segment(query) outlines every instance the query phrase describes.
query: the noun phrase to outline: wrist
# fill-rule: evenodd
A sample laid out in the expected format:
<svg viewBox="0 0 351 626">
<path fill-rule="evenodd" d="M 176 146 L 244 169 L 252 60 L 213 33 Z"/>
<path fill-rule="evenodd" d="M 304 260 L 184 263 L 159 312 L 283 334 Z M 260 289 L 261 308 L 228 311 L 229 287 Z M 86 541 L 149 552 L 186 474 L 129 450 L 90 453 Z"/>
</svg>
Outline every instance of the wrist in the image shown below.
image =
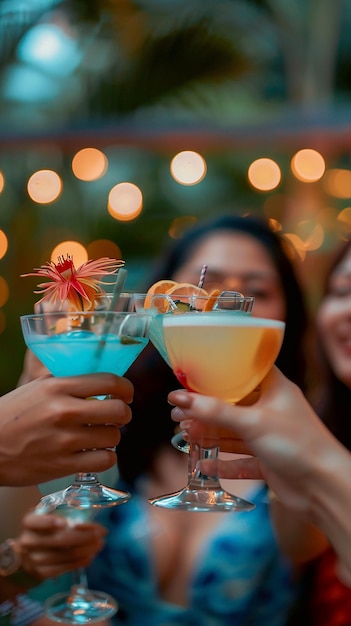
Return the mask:
<svg viewBox="0 0 351 626">
<path fill-rule="evenodd" d="M 340 510 L 341 502 L 346 493 L 350 493 L 349 486 L 349 478 L 351 466 L 351 460 L 350 453 L 337 440 L 334 447 L 330 447 L 324 451 L 322 448 L 318 456 L 316 454 L 311 475 L 312 479 L 309 485 L 309 497 L 313 516 L 316 516 L 316 522 L 323 523 L 331 518 L 337 517 L 337 511 Z"/>
<path fill-rule="evenodd" d="M 21 567 L 22 563 L 21 554 L 19 547 L 18 542 L 14 539 L 9 538 L 0 544 L 0 577 L 7 577 L 12 575 L 18 571 Z"/>
<path fill-rule="evenodd" d="M 310 493 L 311 512 L 313 520 L 327 536 L 338 553 L 345 557 L 351 566 L 351 550 L 348 549 L 351 532 L 351 521 L 349 513 L 351 504 L 351 493 L 349 479 L 351 468 L 351 459 L 350 452 L 339 443 L 335 441 L 335 446 L 321 454 L 320 459 L 317 459 Z"/>
<path fill-rule="evenodd" d="M 14 539 L 8 539 L 0 544 L 0 601 L 10 598 L 14 598 L 19 592 L 26 590 L 38 584 L 39 581 L 23 569 L 22 564 L 21 551 L 18 542 Z"/>
</svg>

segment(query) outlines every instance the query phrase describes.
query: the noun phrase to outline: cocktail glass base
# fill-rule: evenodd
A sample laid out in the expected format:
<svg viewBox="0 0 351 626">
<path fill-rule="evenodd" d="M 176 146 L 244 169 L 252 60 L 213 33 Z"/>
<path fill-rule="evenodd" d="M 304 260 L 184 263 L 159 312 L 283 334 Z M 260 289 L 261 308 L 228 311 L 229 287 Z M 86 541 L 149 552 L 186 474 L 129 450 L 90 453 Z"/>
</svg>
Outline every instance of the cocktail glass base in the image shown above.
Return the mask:
<svg viewBox="0 0 351 626">
<path fill-rule="evenodd" d="M 82 485 L 75 486 L 74 484 L 69 488 L 67 489 L 64 498 L 64 504 L 81 509 L 90 508 L 103 508 L 115 506 L 127 502 L 131 497 L 131 493 L 109 488 L 101 484 L 92 486 Z"/>
<path fill-rule="evenodd" d="M 65 516 L 74 517 L 73 513 L 76 511 L 77 518 L 84 517 L 83 512 L 85 511 L 89 515 L 95 509 L 107 508 L 128 502 L 131 497 L 129 492 L 107 487 L 99 482 L 95 474 L 78 474 L 71 485 L 64 490 L 52 493 L 47 495 L 42 498 L 37 508 L 39 513 L 44 513 L 56 511 L 59 515 L 62 511 Z M 68 511 L 70 515 L 65 515 L 64 510 Z"/>
<path fill-rule="evenodd" d="M 148 500 L 151 505 L 163 508 L 177 510 L 183 510 L 197 512 L 234 512 L 249 511 L 255 508 L 254 504 L 219 488 L 211 488 L 196 490 L 186 487 L 186 488 L 174 493 Z"/>
<path fill-rule="evenodd" d="M 101 621 L 110 617 L 117 612 L 118 606 L 115 600 L 107 593 L 94 590 L 80 590 L 79 587 L 76 591 L 64 592 L 56 594 L 47 600 L 45 604 L 46 615 L 52 620 L 63 623 L 74 624 L 87 624 Z"/>
</svg>

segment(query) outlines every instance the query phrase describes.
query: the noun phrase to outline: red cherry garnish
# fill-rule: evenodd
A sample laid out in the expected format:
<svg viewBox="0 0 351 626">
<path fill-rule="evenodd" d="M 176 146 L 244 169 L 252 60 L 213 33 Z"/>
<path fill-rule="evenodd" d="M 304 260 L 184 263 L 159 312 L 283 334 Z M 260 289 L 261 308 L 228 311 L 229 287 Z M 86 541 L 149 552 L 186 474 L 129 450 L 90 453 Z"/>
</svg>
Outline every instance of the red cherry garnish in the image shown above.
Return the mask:
<svg viewBox="0 0 351 626">
<path fill-rule="evenodd" d="M 186 375 L 185 373 L 181 371 L 176 371 L 175 374 L 178 380 L 184 388 L 188 390 L 189 391 L 191 391 L 190 387 L 187 384 L 187 380 Z"/>
</svg>

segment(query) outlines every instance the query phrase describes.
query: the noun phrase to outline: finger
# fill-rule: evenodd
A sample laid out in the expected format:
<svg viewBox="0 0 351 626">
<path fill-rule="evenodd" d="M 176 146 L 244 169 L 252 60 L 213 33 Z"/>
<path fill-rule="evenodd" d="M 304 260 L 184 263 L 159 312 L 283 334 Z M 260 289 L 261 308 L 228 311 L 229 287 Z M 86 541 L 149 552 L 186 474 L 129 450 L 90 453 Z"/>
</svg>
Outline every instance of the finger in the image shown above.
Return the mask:
<svg viewBox="0 0 351 626">
<path fill-rule="evenodd" d="M 95 472 L 96 473 L 102 472 L 115 466 L 117 458 L 116 453 L 112 450 L 107 449 L 105 450 L 85 450 L 72 454 L 68 454 L 63 458 L 61 457 L 56 463 L 52 463 L 51 468 L 46 470 L 46 480 L 48 481 L 52 480 L 80 472 L 87 473 Z M 39 472 L 38 482 L 39 482 L 43 474 Z"/>
<path fill-rule="evenodd" d="M 225 452 L 229 452 L 252 455 L 252 451 L 245 441 L 244 441 L 237 435 L 233 429 L 223 428 L 220 427 L 215 429 L 217 434 L 216 441 L 220 441 L 220 449 Z M 186 421 L 186 420 L 180 423 L 182 426 L 186 425 L 187 429 L 182 431 L 182 436 L 185 441 L 196 442 L 200 442 L 203 448 L 214 446 L 213 441 L 206 433 L 206 426 L 197 420 Z"/>
<path fill-rule="evenodd" d="M 48 578 L 55 578 L 65 573 L 89 566 L 92 560 L 96 556 L 93 553 L 92 555 L 65 563 L 56 564 L 50 563 L 46 564 L 27 564 L 27 570 L 39 578 L 45 580 Z"/>
<path fill-rule="evenodd" d="M 21 544 L 22 553 L 31 559 L 35 564 L 48 564 L 50 563 L 61 564 L 88 557 L 102 548 L 104 543 L 105 536 L 103 533 L 100 535 L 93 532 L 84 532 L 79 535 L 70 534 L 67 532 L 63 534 L 60 534 L 53 538 L 51 544 L 46 544 L 38 542 L 34 545 L 29 544 Z"/>
<path fill-rule="evenodd" d="M 94 549 L 80 553 L 73 551 L 68 555 L 64 552 L 42 553 L 38 552 L 30 555 L 24 553 L 22 559 L 26 570 L 42 578 L 54 577 L 60 574 L 77 569 L 80 567 L 87 567 L 101 548 L 102 547 L 97 545 Z"/>
<path fill-rule="evenodd" d="M 237 409 L 234 415 L 247 414 L 252 411 L 252 406 L 237 407 L 226 403 L 213 397 L 192 393 L 188 393 L 181 391 L 175 391 L 170 393 L 168 397 L 170 402 L 177 405 L 183 414 L 183 418 L 180 423 L 181 428 L 187 428 L 188 424 L 185 422 L 190 419 L 198 419 L 207 423 L 212 423 L 214 420 L 214 416 L 216 416 L 216 423 L 229 429 L 233 429 L 233 411 Z M 172 409 L 172 417 L 175 413 L 178 421 L 180 416 L 176 409 Z"/>
<path fill-rule="evenodd" d="M 90 399 L 80 399 L 79 398 L 67 396 L 57 398 L 57 396 L 50 397 L 45 406 L 45 413 L 47 417 L 56 423 L 65 427 L 71 424 L 73 420 L 75 425 L 103 426 L 108 425 L 120 427 L 128 423 L 132 417 L 131 407 L 122 400 L 113 398 L 99 399 L 94 398 Z M 27 411 L 32 413 L 32 407 L 30 406 Z M 25 410 L 22 414 L 25 415 Z"/>
<path fill-rule="evenodd" d="M 40 536 L 36 534 L 28 532 L 23 534 L 21 538 L 21 551 L 32 555 L 32 558 L 38 562 L 46 562 L 54 558 L 56 562 L 64 562 L 74 557 L 79 557 L 84 554 L 88 554 L 99 549 L 103 546 L 106 535 L 103 531 L 85 529 L 79 533 L 68 530 L 49 536 Z"/>
<path fill-rule="evenodd" d="M 83 418 L 88 418 L 89 425 L 112 424 L 120 427 L 128 423 L 132 418 L 132 412 L 130 406 L 122 399 L 111 398 L 110 397 L 102 399 L 90 399 L 84 409 L 85 414 Z M 75 408 L 81 413 L 81 404 Z M 74 407 L 77 405 L 69 404 L 68 409 L 69 411 L 69 406 Z"/>
<path fill-rule="evenodd" d="M 66 475 L 82 472 L 88 473 L 93 472 L 102 472 L 110 468 L 115 466 L 117 458 L 115 452 L 106 448 L 105 450 L 89 450 L 78 452 L 73 456 L 71 455 L 62 463 L 58 467 L 53 475 L 53 478 L 62 477 L 62 472 L 64 471 Z"/>
<path fill-rule="evenodd" d="M 32 531 L 40 533 L 43 535 L 47 534 L 49 535 L 67 527 L 67 520 L 59 515 L 51 514 L 45 514 L 39 515 L 33 511 L 29 511 L 23 518 L 22 523 L 22 527 L 27 531 Z"/>
<path fill-rule="evenodd" d="M 183 413 L 183 418 L 180 422 L 181 429 L 192 433 L 196 426 L 196 420 L 201 421 L 208 428 L 216 424 L 217 428 L 223 428 L 230 432 L 230 431 L 246 441 L 250 446 L 250 438 L 257 433 L 258 424 L 262 418 L 261 396 L 255 404 L 246 406 L 232 405 L 214 397 L 206 396 L 194 393 L 177 392 L 169 393 L 169 399 L 171 403 L 177 404 L 180 409 Z M 178 414 L 177 419 L 181 416 Z"/>
<path fill-rule="evenodd" d="M 218 474 L 220 478 L 227 479 L 261 479 L 263 478 L 258 459 L 253 457 L 246 458 L 226 461 L 219 461 L 218 464 Z M 211 471 L 214 467 L 214 465 L 217 461 L 206 461 L 208 460 L 199 462 L 199 466 L 204 473 L 211 475 Z"/>
<path fill-rule="evenodd" d="M 82 543 L 87 543 L 95 539 L 103 539 L 107 533 L 107 529 L 98 523 L 91 522 L 77 523 L 73 526 L 69 524 L 67 519 L 55 513 L 49 514 L 39 514 L 35 511 L 25 515 L 22 522 L 23 530 L 20 538 L 22 546 L 32 546 L 37 544 L 42 547 L 49 546 L 51 549 L 57 546 L 61 547 L 62 543 L 66 546 Z"/>
<path fill-rule="evenodd" d="M 72 452 L 70 453 L 79 452 L 83 450 L 102 450 L 106 448 L 115 448 L 119 443 L 121 439 L 121 434 L 119 428 L 110 424 L 107 424 L 102 426 L 88 425 L 84 424 L 83 426 L 67 432 L 64 431 L 60 434 L 63 440 L 58 442 L 61 448 L 63 453 Z"/>
<path fill-rule="evenodd" d="M 110 395 L 115 396 L 127 403 L 131 402 L 133 398 L 133 384 L 125 378 L 109 373 L 98 373 L 96 374 L 88 374 L 79 376 L 63 377 L 59 377 L 52 379 L 62 388 L 72 395 L 77 397 L 86 398 L 92 396 Z"/>
</svg>

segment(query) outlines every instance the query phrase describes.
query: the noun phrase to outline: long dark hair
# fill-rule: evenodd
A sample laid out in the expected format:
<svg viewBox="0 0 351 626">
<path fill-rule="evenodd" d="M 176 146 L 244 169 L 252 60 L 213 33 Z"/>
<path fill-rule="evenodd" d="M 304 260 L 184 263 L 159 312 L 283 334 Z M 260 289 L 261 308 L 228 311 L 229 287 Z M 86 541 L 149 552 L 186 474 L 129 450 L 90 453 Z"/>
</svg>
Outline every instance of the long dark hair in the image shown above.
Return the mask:
<svg viewBox="0 0 351 626">
<path fill-rule="evenodd" d="M 316 388 L 313 398 L 315 407 L 320 417 L 337 438 L 342 442 L 344 446 L 351 450 L 351 421 L 350 417 L 351 397 L 351 389 L 338 379 L 333 370 L 326 354 L 323 348 L 323 343 L 320 338 L 317 330 L 315 334 L 315 342 L 316 362 L 318 365 L 318 372 Z M 351 237 L 341 244 L 333 256 L 324 279 L 322 291 L 322 298 L 326 296 L 328 292 L 330 277 L 335 270 L 349 251 L 351 246 Z"/>
<path fill-rule="evenodd" d="M 293 265 L 286 252 L 282 238 L 273 232 L 266 221 L 253 217 L 230 215 L 203 222 L 187 231 L 182 238 L 167 246 L 164 252 L 155 264 L 144 288 L 145 289 L 158 280 L 173 277 L 174 273 L 184 264 L 198 243 L 216 231 L 244 232 L 252 236 L 265 246 L 279 274 L 286 302 L 287 317 L 285 338 L 277 363 L 285 375 L 304 389 L 305 377 L 304 339 L 307 326 L 307 312 L 303 294 L 296 276 Z M 120 443 L 117 448 L 118 465 L 121 478 L 133 489 L 139 478 L 152 469 L 157 450 L 169 443 L 174 431 L 175 424 L 171 419 L 167 396 L 171 390 L 178 389 L 180 385 L 170 368 L 150 343 L 126 374 L 135 386 L 134 399 L 132 405 L 133 418 L 124 430 Z"/>
</svg>

